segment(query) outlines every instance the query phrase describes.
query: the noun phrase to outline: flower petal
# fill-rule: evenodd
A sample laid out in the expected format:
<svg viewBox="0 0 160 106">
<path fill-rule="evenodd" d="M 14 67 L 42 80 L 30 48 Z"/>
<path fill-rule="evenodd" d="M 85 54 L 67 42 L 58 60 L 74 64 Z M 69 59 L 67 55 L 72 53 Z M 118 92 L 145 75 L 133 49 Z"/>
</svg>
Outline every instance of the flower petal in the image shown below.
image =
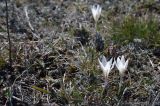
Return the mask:
<svg viewBox="0 0 160 106">
<path fill-rule="evenodd" d="M 94 20 L 95 18 L 97 13 L 96 12 L 96 8 L 94 4 L 91 8 L 92 13 Z"/>
<path fill-rule="evenodd" d="M 111 67 L 111 71 L 113 69 L 116 63 L 116 61 L 114 60 Z"/>
<path fill-rule="evenodd" d="M 118 70 L 121 62 L 121 61 L 119 57 L 117 57 L 116 66 L 118 68 Z"/>
<path fill-rule="evenodd" d="M 105 71 L 109 74 L 112 69 L 112 64 L 113 58 L 111 58 L 107 63 L 105 67 Z"/>
<path fill-rule="evenodd" d="M 104 71 L 104 66 L 99 59 L 98 57 L 98 59 L 99 63 L 102 70 Z"/>
<path fill-rule="evenodd" d="M 118 57 L 116 62 L 116 66 L 120 73 L 122 72 L 123 68 L 123 64 L 120 58 L 121 57 Z"/>
<path fill-rule="evenodd" d="M 102 63 L 104 67 L 107 63 L 107 62 L 106 58 L 103 54 L 102 59 Z"/>
<path fill-rule="evenodd" d="M 124 64 L 125 64 L 125 59 L 123 54 L 121 58 L 121 63 Z"/>
<path fill-rule="evenodd" d="M 100 16 L 101 12 L 102 9 L 100 5 L 96 4 L 97 5 L 93 5 L 91 8 L 92 14 L 95 21 L 99 21 L 98 20 Z"/>
<path fill-rule="evenodd" d="M 98 12 L 100 15 L 102 8 L 99 4 L 98 6 Z"/>
<path fill-rule="evenodd" d="M 125 69 L 127 69 L 129 60 L 128 58 L 124 65 L 125 67 Z"/>
<path fill-rule="evenodd" d="M 110 70 L 112 65 L 113 59 L 114 58 L 112 58 L 108 61 L 109 64 Z"/>
</svg>

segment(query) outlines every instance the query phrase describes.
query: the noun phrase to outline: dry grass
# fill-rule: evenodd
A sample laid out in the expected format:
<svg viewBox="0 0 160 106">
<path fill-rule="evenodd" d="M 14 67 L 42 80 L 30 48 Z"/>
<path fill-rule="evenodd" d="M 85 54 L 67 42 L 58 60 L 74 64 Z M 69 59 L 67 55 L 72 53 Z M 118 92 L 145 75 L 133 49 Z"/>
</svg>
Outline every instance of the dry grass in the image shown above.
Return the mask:
<svg viewBox="0 0 160 106">
<path fill-rule="evenodd" d="M 51 105 L 55 106 L 74 105 L 98 106 L 119 105 L 159 105 L 160 95 L 160 63 L 159 54 L 157 45 L 153 44 L 152 46 L 148 47 L 145 42 L 129 42 L 124 45 L 120 45 L 116 40 L 117 39 L 111 40 L 113 33 L 109 32 L 116 26 L 112 26 L 115 21 L 122 22 L 124 16 L 133 15 L 140 18 L 144 14 L 151 13 L 159 17 L 159 10 L 154 10 L 157 6 L 156 2 L 139 2 L 113 1 L 109 4 L 103 1 L 99 1 L 103 8 L 102 14 L 98 23 L 98 30 L 100 34 L 100 40 L 96 40 L 96 33 L 94 25 L 94 21 L 92 17 L 90 7 L 95 2 L 67 1 L 60 2 L 52 0 L 50 1 L 42 1 L 37 3 L 28 1 L 26 4 L 18 0 L 16 2 L 12 1 L 14 3 L 9 3 L 9 7 L 10 31 L 12 43 L 12 52 L 13 68 L 8 68 L 8 42 L 6 36 L 5 17 L 1 17 L 0 28 L 0 95 L 0 105 L 10 105 L 14 106 L 21 105 L 27 106 L 28 105 L 40 105 L 44 106 Z M 105 89 L 103 88 L 104 80 L 103 74 L 98 63 L 98 58 L 103 54 L 108 58 L 113 57 L 115 58 L 122 55 L 130 59 L 128 68 L 123 79 L 124 81 L 121 91 L 118 93 L 119 82 L 120 77 L 117 69 L 115 67 L 109 75 L 109 86 Z M 99 41 L 104 42 L 104 47 L 102 51 L 96 50 L 96 47 Z M 27 10 L 29 18 L 29 21 L 26 17 L 25 11 L 23 10 L 25 6 L 28 6 Z M 5 10 L 5 6 L 1 5 L 0 14 L 3 14 L 2 10 Z M 11 11 L 13 7 L 16 11 Z M 160 30 L 156 30 L 158 34 Z M 119 36 L 122 34 L 118 32 Z M 127 32 L 130 29 L 126 29 Z M 31 27 L 29 24 L 30 21 Z"/>
</svg>

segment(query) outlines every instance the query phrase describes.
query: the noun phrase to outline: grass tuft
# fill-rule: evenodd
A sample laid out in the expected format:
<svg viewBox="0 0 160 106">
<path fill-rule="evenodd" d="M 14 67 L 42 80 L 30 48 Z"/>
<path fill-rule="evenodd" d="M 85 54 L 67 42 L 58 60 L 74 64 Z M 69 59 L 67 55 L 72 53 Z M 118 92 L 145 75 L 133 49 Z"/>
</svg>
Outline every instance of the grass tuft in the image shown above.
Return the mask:
<svg viewBox="0 0 160 106">
<path fill-rule="evenodd" d="M 140 17 L 126 16 L 122 21 L 118 22 L 117 21 L 113 22 L 112 29 L 112 38 L 114 41 L 119 43 L 120 44 L 127 44 L 134 41 L 134 39 L 142 39 L 140 40 L 144 41 L 150 45 L 160 44 L 160 36 L 159 25 L 158 20 L 154 17 L 147 18 L 145 17 Z"/>
</svg>

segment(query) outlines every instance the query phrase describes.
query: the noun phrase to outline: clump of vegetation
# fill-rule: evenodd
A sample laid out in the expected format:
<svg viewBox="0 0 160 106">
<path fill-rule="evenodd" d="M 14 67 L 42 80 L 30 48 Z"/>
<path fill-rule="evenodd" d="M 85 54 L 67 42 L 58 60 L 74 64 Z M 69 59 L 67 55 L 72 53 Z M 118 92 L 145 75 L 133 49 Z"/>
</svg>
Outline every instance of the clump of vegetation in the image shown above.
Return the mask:
<svg viewBox="0 0 160 106">
<path fill-rule="evenodd" d="M 133 40 L 135 39 L 139 39 L 146 42 L 147 44 L 151 45 L 160 44 L 160 37 L 159 24 L 156 18 L 154 17 L 138 17 L 130 16 L 126 16 L 122 21 L 118 22 L 120 20 L 113 22 L 112 31 L 112 39 L 117 42 L 121 44 L 125 44 L 127 43 L 135 41 Z"/>
<path fill-rule="evenodd" d="M 77 41 L 80 41 L 82 45 L 86 45 L 88 43 L 89 39 L 89 32 L 84 28 L 80 29 L 78 29 L 74 31 L 74 36 L 75 36 Z"/>
</svg>

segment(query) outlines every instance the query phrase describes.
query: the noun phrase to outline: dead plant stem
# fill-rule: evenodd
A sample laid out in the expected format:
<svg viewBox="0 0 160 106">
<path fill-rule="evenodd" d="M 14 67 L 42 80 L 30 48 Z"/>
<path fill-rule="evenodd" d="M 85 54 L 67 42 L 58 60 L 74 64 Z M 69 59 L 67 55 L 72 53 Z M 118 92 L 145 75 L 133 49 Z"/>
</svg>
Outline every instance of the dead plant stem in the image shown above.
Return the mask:
<svg viewBox="0 0 160 106">
<path fill-rule="evenodd" d="M 12 60 L 11 56 L 12 56 L 11 50 L 12 48 L 11 47 L 12 45 L 10 37 L 9 29 L 9 25 L 8 18 L 9 18 L 8 13 L 8 4 L 7 0 L 5 0 L 6 8 L 6 22 L 7 32 L 9 45 L 9 59 L 10 67 L 12 67 Z"/>
</svg>

